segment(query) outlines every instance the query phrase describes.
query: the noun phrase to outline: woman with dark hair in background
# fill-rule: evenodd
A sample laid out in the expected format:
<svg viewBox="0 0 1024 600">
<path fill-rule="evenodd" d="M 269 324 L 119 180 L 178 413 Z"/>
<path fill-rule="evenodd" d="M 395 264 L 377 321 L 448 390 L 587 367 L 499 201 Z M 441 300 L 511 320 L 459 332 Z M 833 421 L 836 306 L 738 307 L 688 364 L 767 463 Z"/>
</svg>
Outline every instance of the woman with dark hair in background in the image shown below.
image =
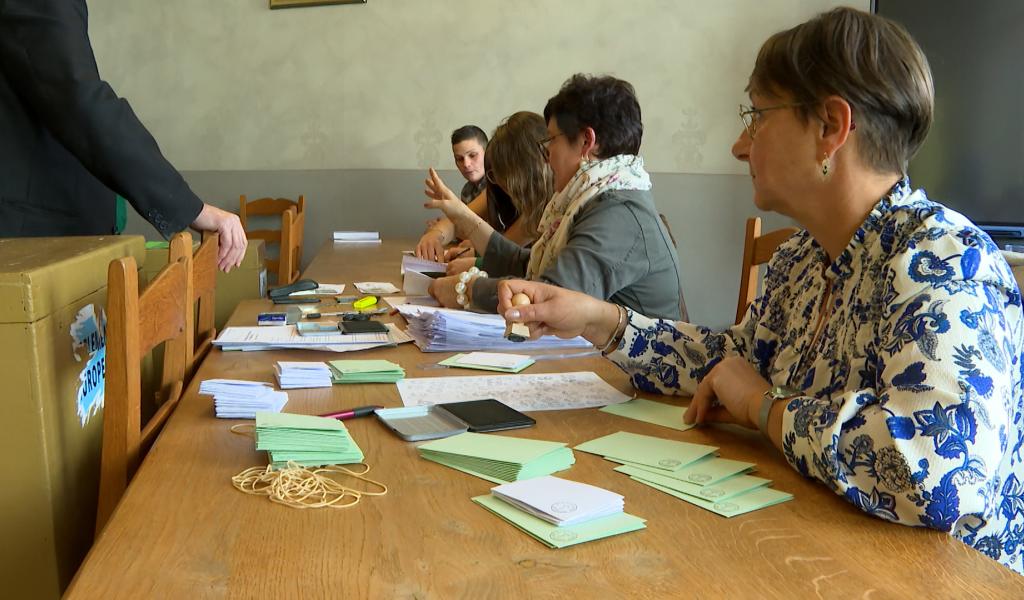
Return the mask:
<svg viewBox="0 0 1024 600">
<path fill-rule="evenodd" d="M 425 206 L 444 209 L 461 233 L 484 251 L 478 268 L 432 282 L 431 292 L 442 304 L 493 312 L 497 306 L 497 279 L 490 277 L 525 277 L 580 291 L 603 300 L 610 299 L 645 313 L 675 319 L 685 317 L 676 251 L 654 205 L 649 177 L 638 154 L 643 132 L 640 107 L 631 84 L 612 77 L 594 77 L 578 74 L 569 79 L 545 107 L 546 135 L 536 140 L 537 150 L 546 158 L 553 174 L 555 193 L 541 216 L 537 240 L 530 249 L 520 246 L 494 232 L 483 223 L 467 218 L 454 194 L 432 173 L 426 194 L 434 200 Z"/>
<path fill-rule="evenodd" d="M 767 267 L 763 291 L 740 324 L 723 332 L 687 323 L 650 319 L 635 311 L 550 286 L 513 279 L 502 283 L 500 308 L 509 320 L 529 322 L 532 334 L 582 335 L 604 349 L 642 391 L 693 395 L 685 422 L 728 422 L 761 431 L 801 474 L 818 479 L 870 516 L 945 531 L 1021 574 L 1024 548 L 1024 320 L 1019 289 L 1007 263 L 989 237 L 966 218 L 930 200 L 905 177 L 908 162 L 924 140 L 932 122 L 933 92 L 930 69 L 920 48 L 902 27 L 881 17 L 841 7 L 769 38 L 761 48 L 748 84 L 751 106 L 741 107 L 742 128 L 732 153 L 749 165 L 757 208 L 786 214 L 806 228 L 781 245 Z M 530 296 L 533 305 L 512 308 L 511 296 L 521 292 Z"/>
</svg>

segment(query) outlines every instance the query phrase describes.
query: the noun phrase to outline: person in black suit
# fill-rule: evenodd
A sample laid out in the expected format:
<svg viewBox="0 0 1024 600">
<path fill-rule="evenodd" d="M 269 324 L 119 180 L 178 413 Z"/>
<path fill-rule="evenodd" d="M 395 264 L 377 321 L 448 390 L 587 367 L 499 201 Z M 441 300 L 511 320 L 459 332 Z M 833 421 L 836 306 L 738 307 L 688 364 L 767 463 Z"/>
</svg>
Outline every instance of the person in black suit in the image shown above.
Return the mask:
<svg viewBox="0 0 1024 600">
<path fill-rule="evenodd" d="M 220 233 L 219 267 L 226 271 L 240 264 L 248 241 L 236 215 L 202 202 L 160 151 L 158 145 L 127 103 L 100 77 L 88 34 L 88 10 L 85 0 L 0 0 L 0 237 L 115 234 L 116 195 L 122 196 L 166 238 L 187 227 Z"/>
</svg>

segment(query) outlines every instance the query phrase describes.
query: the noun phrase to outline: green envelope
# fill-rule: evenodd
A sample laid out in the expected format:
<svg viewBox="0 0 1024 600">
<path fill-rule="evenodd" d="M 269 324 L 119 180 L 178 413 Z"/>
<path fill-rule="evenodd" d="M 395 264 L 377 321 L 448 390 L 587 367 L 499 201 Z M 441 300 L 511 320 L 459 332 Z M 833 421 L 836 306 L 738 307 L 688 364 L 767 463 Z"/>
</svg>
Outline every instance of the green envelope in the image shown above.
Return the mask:
<svg viewBox="0 0 1024 600">
<path fill-rule="evenodd" d="M 471 499 L 473 501 L 551 548 L 562 548 L 646 528 L 645 519 L 625 513 L 603 517 L 573 526 L 559 527 L 527 513 L 491 495 L 482 495 Z"/>
<path fill-rule="evenodd" d="M 771 480 L 747 475 L 739 475 L 723 480 L 711 485 L 698 485 L 666 475 L 654 473 L 650 470 L 637 467 L 624 465 L 615 468 L 616 471 L 629 475 L 634 479 L 639 479 L 646 483 L 653 483 L 703 500 L 722 501 L 771 484 Z"/>
<path fill-rule="evenodd" d="M 272 466 L 279 468 L 286 466 L 289 461 L 298 463 L 305 466 L 319 466 L 333 464 L 345 464 L 361 462 L 364 457 L 359 447 L 351 437 L 344 423 L 335 419 L 306 415 L 283 413 L 256 412 L 256 449 L 268 451 Z"/>
<path fill-rule="evenodd" d="M 687 465 L 716 452 L 717 447 L 670 440 L 625 432 L 618 432 L 577 445 L 575 449 L 599 455 L 612 460 L 629 462 L 656 468 L 665 471 L 678 471 Z"/>
<path fill-rule="evenodd" d="M 666 404 L 643 399 L 637 398 L 627 402 L 605 406 L 601 411 L 636 420 L 647 422 L 682 431 L 693 428 L 695 424 L 685 424 L 682 418 L 686 408 Z"/>
<path fill-rule="evenodd" d="M 336 384 L 361 383 L 394 383 L 404 378 L 405 372 L 401 365 L 385 360 L 337 360 L 328 362 L 331 369 L 332 382 Z"/>
<path fill-rule="evenodd" d="M 535 360 L 530 360 L 520 365 L 516 368 L 508 368 L 493 366 L 458 362 L 466 356 L 466 354 L 459 353 L 439 362 L 438 364 L 455 368 L 464 368 L 515 374 L 524 370 L 535 363 Z"/>
<path fill-rule="evenodd" d="M 772 506 L 792 499 L 794 495 L 767 487 L 760 487 L 748 492 L 731 497 L 725 500 L 707 500 L 695 497 L 655 483 L 632 477 L 632 479 L 697 506 L 726 517 L 732 517 Z"/>
<path fill-rule="evenodd" d="M 609 459 L 625 465 L 630 466 L 700 486 L 710 485 L 726 479 L 753 471 L 757 465 L 751 463 L 726 459 L 716 456 L 709 456 L 689 464 L 677 471 L 672 472 L 616 459 Z"/>
<path fill-rule="evenodd" d="M 419 445 L 418 450 L 422 458 L 498 483 L 504 483 L 549 474 L 569 468 L 575 461 L 572 451 L 564 443 L 509 437 L 493 434 L 467 432 Z"/>
</svg>

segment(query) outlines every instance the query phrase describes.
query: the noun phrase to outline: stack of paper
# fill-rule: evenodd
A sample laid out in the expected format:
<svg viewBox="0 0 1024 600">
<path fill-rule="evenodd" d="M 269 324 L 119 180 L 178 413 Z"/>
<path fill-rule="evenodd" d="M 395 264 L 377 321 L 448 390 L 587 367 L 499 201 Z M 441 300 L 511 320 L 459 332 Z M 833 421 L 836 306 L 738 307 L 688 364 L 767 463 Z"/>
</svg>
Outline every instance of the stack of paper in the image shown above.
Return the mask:
<svg viewBox="0 0 1024 600">
<path fill-rule="evenodd" d="M 283 413 L 273 413 L 257 412 L 256 417 L 256 449 L 268 451 L 271 464 L 279 469 L 291 461 L 306 466 L 356 463 L 363 460 L 363 453 L 351 437 L 343 422 L 335 419 L 314 416 Z"/>
<path fill-rule="evenodd" d="M 214 395 L 215 413 L 218 418 L 252 419 L 258 411 L 279 412 L 288 401 L 287 393 L 273 390 L 269 383 L 226 379 L 209 379 L 201 382 L 199 393 L 205 395 Z"/>
<path fill-rule="evenodd" d="M 624 504 L 623 496 L 595 486 L 550 476 L 545 476 L 506 484 L 491 488 L 492 495 L 530 514 L 560 527 L 574 525 L 623 512 Z"/>
<path fill-rule="evenodd" d="M 575 446 L 578 450 L 598 454 L 623 465 L 615 469 L 637 481 L 695 505 L 723 516 L 732 517 L 793 499 L 791 494 L 767 487 L 772 481 L 746 474 L 755 468 L 755 464 L 721 458 L 715 455 L 716 447 L 675 441 L 624 432 L 619 432 Z"/>
<path fill-rule="evenodd" d="M 401 271 L 403 278 L 403 293 L 409 296 L 422 296 L 428 294 L 428 288 L 435 277 L 446 273 L 447 265 L 443 263 L 421 259 L 411 256 L 403 256 Z"/>
<path fill-rule="evenodd" d="M 331 387 L 332 383 L 331 370 L 326 363 L 318 362 L 279 361 L 275 366 L 275 374 L 280 388 L 287 389 Z"/>
<path fill-rule="evenodd" d="M 411 338 L 392 323 L 387 323 L 388 333 L 345 334 L 339 331 L 313 335 L 299 335 L 294 325 L 253 327 L 226 327 L 212 343 L 225 351 L 238 350 L 248 351 L 276 349 L 301 349 L 343 352 L 390 346 L 411 341 Z"/>
<path fill-rule="evenodd" d="M 572 450 L 563 443 L 468 432 L 421 445 L 418 450 L 423 458 L 496 483 L 504 483 L 546 475 L 569 468 L 575 461 Z"/>
<path fill-rule="evenodd" d="M 404 406 L 420 406 L 488 398 L 494 398 L 521 412 L 589 408 L 627 401 L 629 397 L 610 385 L 593 372 L 571 372 L 563 373 L 475 376 L 410 378 L 397 383 Z"/>
<path fill-rule="evenodd" d="M 356 282 L 354 284 L 358 291 L 364 294 L 390 294 L 399 292 L 399 289 L 390 282 L 375 282 L 370 281 L 366 282 Z"/>
<path fill-rule="evenodd" d="M 372 243 L 380 243 L 379 232 L 373 231 L 335 231 L 333 234 L 333 240 L 336 242 L 349 242 Z"/>
<path fill-rule="evenodd" d="M 384 360 L 336 360 L 329 362 L 333 383 L 394 383 L 404 378 L 406 372 L 399 364 Z"/>
<path fill-rule="evenodd" d="M 504 338 L 505 320 L 501 316 L 494 314 L 482 314 L 459 310 L 413 305 L 400 305 L 396 307 L 409 323 L 408 331 L 419 348 L 426 352 L 436 352 L 490 350 L 520 351 L 551 348 L 580 348 L 593 346 L 582 337 L 565 340 L 554 336 L 546 336 L 536 341 L 512 342 Z"/>
<path fill-rule="evenodd" d="M 570 526 L 559 527 L 525 512 L 490 495 L 485 495 L 472 498 L 473 501 L 551 548 L 562 548 L 645 528 L 645 520 L 626 513 L 621 513 Z"/>
<path fill-rule="evenodd" d="M 534 363 L 534 359 L 527 355 L 481 352 L 474 352 L 466 354 L 457 354 L 439 362 L 439 364 L 451 367 L 485 370 L 509 373 L 518 373 Z"/>
</svg>

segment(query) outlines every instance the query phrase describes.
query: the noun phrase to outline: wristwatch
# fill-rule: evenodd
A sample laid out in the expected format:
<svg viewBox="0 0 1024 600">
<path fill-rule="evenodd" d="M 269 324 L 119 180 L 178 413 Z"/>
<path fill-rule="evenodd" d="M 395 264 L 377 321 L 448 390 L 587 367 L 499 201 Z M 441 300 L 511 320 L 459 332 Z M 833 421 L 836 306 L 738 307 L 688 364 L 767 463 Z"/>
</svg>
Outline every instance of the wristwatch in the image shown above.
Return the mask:
<svg viewBox="0 0 1024 600">
<path fill-rule="evenodd" d="M 771 408 L 775 402 L 792 398 L 800 394 L 799 390 L 783 386 L 773 386 L 764 392 L 758 421 L 758 427 L 761 432 L 767 436 L 767 424 Z"/>
</svg>

